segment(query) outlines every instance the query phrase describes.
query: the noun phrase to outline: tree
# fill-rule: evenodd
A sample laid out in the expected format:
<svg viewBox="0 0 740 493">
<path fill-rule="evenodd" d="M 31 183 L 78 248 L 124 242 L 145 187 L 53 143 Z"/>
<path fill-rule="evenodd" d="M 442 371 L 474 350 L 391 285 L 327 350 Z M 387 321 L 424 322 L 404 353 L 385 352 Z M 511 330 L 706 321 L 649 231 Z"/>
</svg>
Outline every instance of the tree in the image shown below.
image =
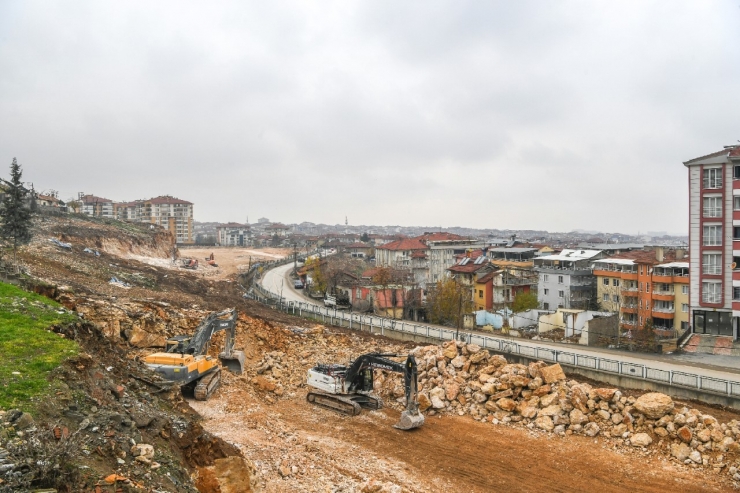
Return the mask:
<svg viewBox="0 0 740 493">
<path fill-rule="evenodd" d="M 29 242 L 31 238 L 31 212 L 25 205 L 25 199 L 28 192 L 23 186 L 21 181 L 22 175 L 21 167 L 14 157 L 11 166 L 11 179 L 7 186 L 0 210 L 0 219 L 3 223 L 0 227 L 0 235 L 5 242 L 12 243 L 15 263 L 17 248 L 18 246 Z"/>
<path fill-rule="evenodd" d="M 455 279 L 451 278 L 439 282 L 429 291 L 427 298 L 427 309 L 428 315 L 430 322 L 461 328 L 464 315 L 471 312 L 473 308 L 472 293 L 470 287 L 463 285 Z"/>
<path fill-rule="evenodd" d="M 528 292 L 523 292 L 518 294 L 517 294 L 512 304 L 511 308 L 514 313 L 524 312 L 525 311 L 538 308 L 539 304 L 536 293 Z"/>
<path fill-rule="evenodd" d="M 370 239 L 368 234 L 369 233 L 365 232 L 361 235 L 360 240 L 360 241 L 365 243 L 369 242 Z"/>
</svg>

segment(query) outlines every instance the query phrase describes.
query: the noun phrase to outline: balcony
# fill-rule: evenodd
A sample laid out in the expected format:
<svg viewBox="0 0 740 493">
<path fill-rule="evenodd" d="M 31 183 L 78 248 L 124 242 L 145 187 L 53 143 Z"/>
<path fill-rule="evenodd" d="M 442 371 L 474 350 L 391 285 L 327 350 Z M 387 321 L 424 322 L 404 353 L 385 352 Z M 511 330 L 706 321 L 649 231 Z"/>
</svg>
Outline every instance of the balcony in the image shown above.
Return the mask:
<svg viewBox="0 0 740 493">
<path fill-rule="evenodd" d="M 621 288 L 621 292 L 638 292 L 638 288 L 637 286 L 631 287 L 626 286 L 622 286 Z"/>
<path fill-rule="evenodd" d="M 637 327 L 637 320 L 633 320 L 623 319 L 624 320 L 620 320 L 620 324 L 624 327 L 629 328 L 633 328 Z"/>
<path fill-rule="evenodd" d="M 637 305 L 623 305 L 620 310 L 624 313 L 637 313 L 638 307 L 637 309 Z"/>
</svg>

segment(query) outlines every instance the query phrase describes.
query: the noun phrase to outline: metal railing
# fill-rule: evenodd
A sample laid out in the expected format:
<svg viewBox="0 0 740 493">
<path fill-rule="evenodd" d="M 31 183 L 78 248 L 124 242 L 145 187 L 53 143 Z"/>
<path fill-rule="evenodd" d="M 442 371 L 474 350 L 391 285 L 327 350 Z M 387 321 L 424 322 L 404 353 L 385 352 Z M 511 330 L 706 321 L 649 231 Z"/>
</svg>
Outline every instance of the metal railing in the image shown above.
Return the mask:
<svg viewBox="0 0 740 493">
<path fill-rule="evenodd" d="M 690 388 L 706 392 L 740 398 L 740 382 L 721 379 L 672 370 L 664 370 L 641 364 L 636 364 L 612 359 L 529 345 L 507 339 L 422 324 L 405 320 L 390 319 L 373 315 L 348 312 L 303 302 L 287 301 L 256 283 L 244 296 L 271 306 L 287 313 L 319 320 L 325 323 L 359 330 L 378 331 L 382 336 L 388 330 L 421 336 L 442 341 L 459 340 L 498 352 L 515 354 L 530 358 L 603 372 L 610 374 L 623 375 L 676 387 Z M 274 263 L 287 263 L 278 261 Z"/>
</svg>

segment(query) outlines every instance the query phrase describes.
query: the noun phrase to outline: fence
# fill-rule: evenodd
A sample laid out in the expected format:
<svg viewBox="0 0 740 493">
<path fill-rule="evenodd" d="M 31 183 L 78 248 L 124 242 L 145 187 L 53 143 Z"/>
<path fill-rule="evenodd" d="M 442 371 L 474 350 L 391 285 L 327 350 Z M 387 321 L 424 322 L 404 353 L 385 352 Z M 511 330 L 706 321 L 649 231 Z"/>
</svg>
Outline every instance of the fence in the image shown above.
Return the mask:
<svg viewBox="0 0 740 493">
<path fill-rule="evenodd" d="M 361 330 L 378 331 L 383 335 L 388 330 L 444 341 L 456 339 L 498 352 L 509 353 L 540 360 L 607 373 L 626 376 L 672 386 L 698 390 L 711 393 L 740 398 L 740 382 L 714 378 L 672 370 L 664 370 L 643 365 L 565 351 L 522 344 L 512 340 L 415 323 L 403 320 L 394 320 L 373 315 L 352 313 L 302 302 L 286 301 L 255 283 L 245 296 L 291 314 L 315 319 L 331 325 L 336 325 Z M 276 261 L 273 265 L 287 262 Z"/>
</svg>

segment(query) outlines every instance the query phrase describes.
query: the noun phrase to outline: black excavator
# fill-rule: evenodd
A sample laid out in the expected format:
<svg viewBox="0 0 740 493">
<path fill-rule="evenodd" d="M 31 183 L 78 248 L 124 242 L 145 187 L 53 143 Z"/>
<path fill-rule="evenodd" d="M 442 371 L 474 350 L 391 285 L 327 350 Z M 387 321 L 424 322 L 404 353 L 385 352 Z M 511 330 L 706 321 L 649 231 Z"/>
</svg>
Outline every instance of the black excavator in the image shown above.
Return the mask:
<svg viewBox="0 0 740 493">
<path fill-rule="evenodd" d="M 234 350 L 237 310 L 232 309 L 219 312 L 212 312 L 203 320 L 192 335 L 179 335 L 166 340 L 165 351 L 148 355 L 144 359 L 145 364 L 151 369 L 161 375 L 164 379 L 178 384 L 187 389 L 192 389 L 195 400 L 207 400 L 219 385 L 221 380 L 219 361 L 232 372 L 239 374 L 243 372 L 245 357 L 244 352 Z M 226 330 L 224 348 L 217 360 L 206 354 L 213 334 Z"/>
<path fill-rule="evenodd" d="M 307 384 L 317 390 L 308 391 L 307 398 L 309 402 L 353 416 L 359 414 L 362 408 L 371 409 L 379 409 L 383 407 L 383 401 L 373 393 L 373 373 L 375 369 L 401 373 L 405 376 L 406 409 L 402 412 L 400 420 L 394 427 L 403 430 L 418 428 L 424 424 L 424 417 L 419 410 L 418 399 L 417 366 L 413 355 L 408 355 L 405 363 L 390 360 L 389 357 L 403 357 L 403 355 L 376 353 L 369 353 L 359 357 L 348 366 L 336 364 L 319 364 L 308 371 Z"/>
</svg>

